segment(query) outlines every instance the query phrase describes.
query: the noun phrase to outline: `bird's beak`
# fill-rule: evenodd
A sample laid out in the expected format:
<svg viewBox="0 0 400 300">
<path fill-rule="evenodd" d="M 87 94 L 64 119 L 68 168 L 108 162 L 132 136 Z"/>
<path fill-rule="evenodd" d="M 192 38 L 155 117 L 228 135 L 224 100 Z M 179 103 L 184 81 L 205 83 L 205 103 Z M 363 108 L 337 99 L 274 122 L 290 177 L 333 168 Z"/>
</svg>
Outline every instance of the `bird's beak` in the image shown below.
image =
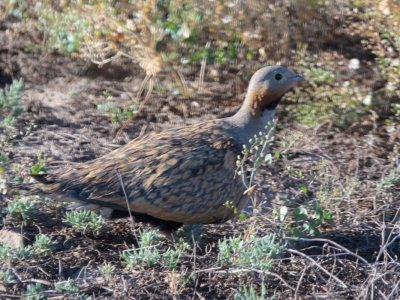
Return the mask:
<svg viewBox="0 0 400 300">
<path fill-rule="evenodd" d="M 306 81 L 306 79 L 300 75 L 296 75 L 294 78 L 294 80 L 295 82 Z"/>
</svg>

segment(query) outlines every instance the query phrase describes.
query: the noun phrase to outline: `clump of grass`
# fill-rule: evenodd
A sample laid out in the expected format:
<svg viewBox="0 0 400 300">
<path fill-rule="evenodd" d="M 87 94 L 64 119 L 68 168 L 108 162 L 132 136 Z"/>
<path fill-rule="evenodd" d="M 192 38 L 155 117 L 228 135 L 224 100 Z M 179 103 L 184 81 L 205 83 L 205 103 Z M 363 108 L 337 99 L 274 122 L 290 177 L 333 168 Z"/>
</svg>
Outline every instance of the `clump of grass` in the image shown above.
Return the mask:
<svg viewBox="0 0 400 300">
<path fill-rule="evenodd" d="M 139 234 L 140 246 L 143 247 L 150 247 L 156 245 L 161 239 L 160 235 L 158 230 L 141 230 Z"/>
<path fill-rule="evenodd" d="M 16 260 L 21 260 L 28 259 L 34 256 L 34 252 L 32 246 L 22 247 L 15 249 L 7 245 L 2 245 L 4 246 L 0 246 L 0 261 L 1 261 L 8 264 L 11 263 L 18 261 Z"/>
<path fill-rule="evenodd" d="M 65 55 L 70 55 L 80 49 L 85 39 L 93 28 L 91 27 L 88 19 L 83 17 L 81 13 L 72 5 L 68 5 L 63 8 L 61 12 L 53 7 L 51 3 L 39 2 L 34 9 L 38 17 L 37 22 L 34 23 L 37 31 L 46 35 L 47 39 L 45 45 L 46 49 L 50 51 L 57 51 Z M 102 34 L 100 28 L 96 28 L 93 34 Z"/>
<path fill-rule="evenodd" d="M 13 17 L 20 18 L 28 18 L 29 16 L 26 10 L 29 4 L 24 0 L 5 0 L 5 11 L 4 15 L 0 16 L 0 20 L 4 17 L 8 15 L 12 15 Z"/>
<path fill-rule="evenodd" d="M 121 258 L 123 259 L 122 263 L 127 265 L 131 268 L 135 268 L 141 266 L 146 267 L 150 267 L 154 266 L 159 263 L 161 256 L 158 249 L 156 247 L 152 246 L 153 247 L 143 248 L 138 248 L 140 249 L 133 248 L 130 250 L 122 253 Z"/>
<path fill-rule="evenodd" d="M 97 236 L 106 231 L 107 229 L 106 222 L 104 218 L 93 211 L 82 210 L 80 211 L 73 211 L 65 212 L 62 219 L 62 222 L 73 227 L 76 231 L 81 232 L 84 234 L 91 233 Z"/>
<path fill-rule="evenodd" d="M 22 77 L 19 81 L 14 80 L 7 91 L 7 89 L 3 89 L 5 90 L 0 89 L 0 124 L 11 126 L 15 125 L 15 117 L 19 116 L 23 111 L 23 102 L 24 104 L 23 93 L 24 88 L 23 85 L 23 81 Z"/>
</svg>

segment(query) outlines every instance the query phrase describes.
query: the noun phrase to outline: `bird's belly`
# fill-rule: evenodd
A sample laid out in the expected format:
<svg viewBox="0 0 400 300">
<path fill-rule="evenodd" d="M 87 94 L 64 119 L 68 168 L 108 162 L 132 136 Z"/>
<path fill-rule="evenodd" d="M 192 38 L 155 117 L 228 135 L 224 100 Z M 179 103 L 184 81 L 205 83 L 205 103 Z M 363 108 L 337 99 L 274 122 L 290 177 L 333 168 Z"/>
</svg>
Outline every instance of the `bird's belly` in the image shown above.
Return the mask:
<svg viewBox="0 0 400 300">
<path fill-rule="evenodd" d="M 241 211 L 247 199 L 243 194 L 244 188 L 240 180 L 232 178 L 231 182 L 223 182 L 215 179 L 214 182 L 200 183 L 185 181 L 171 185 L 155 188 L 151 188 L 145 191 L 135 192 L 130 195 L 130 209 L 135 212 L 147 214 L 159 219 L 183 223 L 213 223 L 225 221 L 232 218 Z"/>
</svg>

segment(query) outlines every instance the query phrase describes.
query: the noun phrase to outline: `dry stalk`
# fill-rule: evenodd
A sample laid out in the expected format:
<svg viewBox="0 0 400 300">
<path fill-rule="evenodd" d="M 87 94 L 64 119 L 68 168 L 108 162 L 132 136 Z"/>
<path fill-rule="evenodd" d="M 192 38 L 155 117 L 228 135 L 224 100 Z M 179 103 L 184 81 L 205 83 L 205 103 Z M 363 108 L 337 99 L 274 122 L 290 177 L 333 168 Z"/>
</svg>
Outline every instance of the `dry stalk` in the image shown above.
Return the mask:
<svg viewBox="0 0 400 300">
<path fill-rule="evenodd" d="M 317 262 L 307 255 L 299 251 L 292 249 L 290 249 L 286 250 L 291 253 L 296 254 L 308 260 L 314 265 L 331 278 L 344 288 L 346 288 L 347 290 L 348 286 L 345 283 L 336 276 L 327 270 L 323 267 Z"/>
</svg>

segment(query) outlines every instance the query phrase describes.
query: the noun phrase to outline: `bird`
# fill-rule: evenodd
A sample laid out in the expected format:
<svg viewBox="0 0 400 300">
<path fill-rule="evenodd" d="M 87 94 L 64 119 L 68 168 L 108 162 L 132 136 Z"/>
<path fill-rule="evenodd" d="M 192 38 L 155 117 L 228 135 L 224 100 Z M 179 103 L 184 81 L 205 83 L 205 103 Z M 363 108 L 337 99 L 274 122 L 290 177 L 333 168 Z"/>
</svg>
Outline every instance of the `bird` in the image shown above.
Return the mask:
<svg viewBox="0 0 400 300">
<path fill-rule="evenodd" d="M 288 69 L 281 66 L 266 66 L 255 72 L 251 78 L 245 98 L 241 107 L 233 116 L 205 121 L 177 128 L 173 128 L 139 137 L 119 148 L 93 160 L 70 166 L 60 166 L 50 172 L 32 176 L 40 183 L 40 193 L 60 201 L 79 202 L 80 208 L 130 211 L 135 214 L 152 217 L 156 220 L 181 224 L 207 224 L 224 222 L 233 218 L 241 211 L 248 199 L 244 185 L 237 173 L 237 157 L 242 153 L 243 145 L 249 145 L 249 139 L 259 132 L 265 130 L 265 126 L 273 121 L 277 106 L 283 95 L 304 78 Z"/>
</svg>

